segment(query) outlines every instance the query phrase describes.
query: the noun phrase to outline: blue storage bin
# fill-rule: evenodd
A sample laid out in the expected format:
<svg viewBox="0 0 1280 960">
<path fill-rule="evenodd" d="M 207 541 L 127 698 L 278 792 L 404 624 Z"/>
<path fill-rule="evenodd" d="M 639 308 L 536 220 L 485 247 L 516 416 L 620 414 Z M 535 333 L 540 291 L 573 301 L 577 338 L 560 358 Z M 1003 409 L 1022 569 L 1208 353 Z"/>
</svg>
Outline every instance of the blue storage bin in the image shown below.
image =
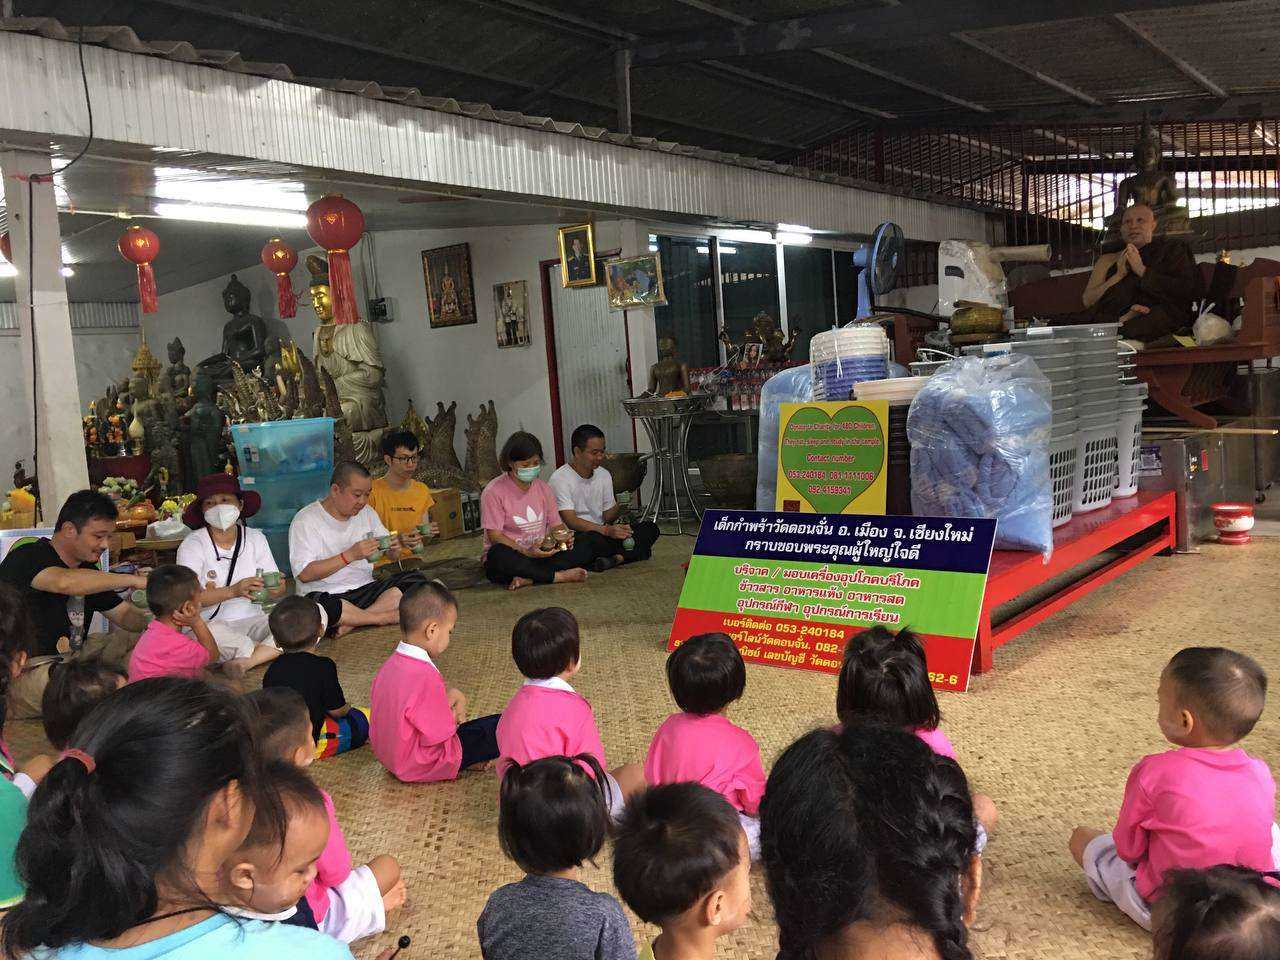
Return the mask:
<svg viewBox="0 0 1280 960">
<path fill-rule="evenodd" d="M 289 524 L 298 510 L 315 500 L 322 499 L 329 491 L 332 468 L 325 468 L 272 477 L 260 475 L 252 477 L 241 476 L 241 484 L 244 489 L 258 492 L 262 499 L 262 508 L 254 519 L 265 525 Z"/>
<path fill-rule="evenodd" d="M 288 540 L 289 524 L 264 524 L 260 522 L 260 514 L 248 521 L 248 525 L 261 531 L 266 537 L 273 556 L 279 569 L 287 576 L 293 576 L 289 560 L 289 553 Z"/>
<path fill-rule="evenodd" d="M 242 478 L 264 478 L 306 472 L 332 471 L 334 463 L 333 418 L 307 419 L 232 425 L 231 432 Z"/>
</svg>

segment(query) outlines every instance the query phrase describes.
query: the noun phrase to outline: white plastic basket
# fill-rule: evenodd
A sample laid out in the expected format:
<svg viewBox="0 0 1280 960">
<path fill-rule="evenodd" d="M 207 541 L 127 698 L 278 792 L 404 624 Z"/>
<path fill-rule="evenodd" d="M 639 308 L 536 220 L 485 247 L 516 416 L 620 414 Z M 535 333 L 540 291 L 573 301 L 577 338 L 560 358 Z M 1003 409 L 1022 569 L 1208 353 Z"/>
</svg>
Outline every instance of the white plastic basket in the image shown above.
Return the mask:
<svg viewBox="0 0 1280 960">
<path fill-rule="evenodd" d="M 1050 472 L 1053 496 L 1052 524 L 1054 528 L 1061 526 L 1070 521 L 1073 514 L 1073 497 L 1076 478 L 1077 456 L 1077 433 L 1073 431 L 1061 438 L 1053 440 L 1050 446 Z"/>
<path fill-rule="evenodd" d="M 1115 422 L 1108 426 L 1082 430 L 1077 439 L 1076 474 L 1072 502 L 1073 513 L 1077 514 L 1096 510 L 1109 505 L 1113 496 L 1117 470 L 1116 454 L 1117 450 L 1117 435 Z"/>
<path fill-rule="evenodd" d="M 1117 420 L 1117 474 L 1113 494 L 1113 498 L 1124 498 L 1136 495 L 1138 488 L 1143 406 L 1139 404 L 1136 408 L 1122 409 Z"/>
</svg>

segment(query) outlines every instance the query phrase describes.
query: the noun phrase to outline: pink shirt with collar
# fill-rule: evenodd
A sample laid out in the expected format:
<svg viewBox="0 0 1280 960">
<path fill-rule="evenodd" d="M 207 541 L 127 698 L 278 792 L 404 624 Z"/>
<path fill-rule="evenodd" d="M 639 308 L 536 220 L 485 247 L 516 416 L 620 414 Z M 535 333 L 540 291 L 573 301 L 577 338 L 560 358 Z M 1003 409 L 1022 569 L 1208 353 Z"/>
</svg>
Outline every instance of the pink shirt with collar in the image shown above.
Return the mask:
<svg viewBox="0 0 1280 960">
<path fill-rule="evenodd" d="M 329 890 L 345 881 L 352 871 L 352 858 L 346 843 L 344 834 L 336 816 L 336 809 L 328 792 L 321 791 L 330 829 L 328 841 L 320 857 L 316 862 L 316 876 L 305 892 L 305 896 L 317 923 L 321 922 L 329 909 Z"/>
<path fill-rule="evenodd" d="M 590 703 L 559 677 L 545 680 L 527 680 L 507 704 L 498 722 L 496 734 L 499 752 L 496 770 L 500 781 L 513 762 L 523 764 L 549 756 L 592 754 L 607 772 L 604 748 Z"/>
<path fill-rule="evenodd" d="M 198 678 L 211 661 L 210 654 L 200 643 L 190 636 L 156 619 L 151 621 L 135 646 L 130 656 L 128 668 L 128 681 L 132 683 L 149 677 L 172 676 Z"/>
<path fill-rule="evenodd" d="M 1159 894 L 1165 872 L 1173 868 L 1201 868 L 1226 863 L 1265 872 L 1275 869 L 1272 859 L 1272 825 L 1275 818 L 1275 784 L 1267 765 L 1238 748 L 1227 751 L 1198 748 L 1182 748 L 1144 757 L 1131 770 L 1113 836 L 1118 855 L 1136 869 L 1136 889 L 1148 902 Z"/>
<path fill-rule="evenodd" d="M 958 760 L 953 746 L 946 734 L 942 730 L 940 726 L 931 730 L 924 728 L 917 728 L 911 731 L 914 735 L 928 745 L 935 754 L 954 760 Z"/>
<path fill-rule="evenodd" d="M 427 782 L 456 779 L 461 765 L 462 749 L 457 733 L 457 724 L 449 705 L 446 687 L 439 671 L 425 650 L 402 641 L 375 676 L 371 689 L 369 743 L 374 754 L 393 775 L 404 782 Z"/>
<path fill-rule="evenodd" d="M 699 715 L 682 712 L 669 716 L 657 730 L 650 745 L 644 766 L 645 781 L 651 785 L 691 781 L 699 783 L 721 794 L 740 812 L 757 817 L 766 782 L 759 746 L 750 733 L 720 715 Z"/>
</svg>

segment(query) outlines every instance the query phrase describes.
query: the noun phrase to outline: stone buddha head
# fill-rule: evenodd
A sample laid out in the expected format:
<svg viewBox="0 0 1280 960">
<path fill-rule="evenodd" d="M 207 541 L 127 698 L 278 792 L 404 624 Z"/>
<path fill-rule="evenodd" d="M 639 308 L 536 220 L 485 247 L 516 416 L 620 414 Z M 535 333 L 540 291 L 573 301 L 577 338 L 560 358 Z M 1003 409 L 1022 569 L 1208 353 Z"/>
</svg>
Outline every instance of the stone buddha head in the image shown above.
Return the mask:
<svg viewBox="0 0 1280 960">
<path fill-rule="evenodd" d="M 185 356 L 185 347 L 180 338 L 176 338 L 166 345 L 167 354 L 170 364 L 177 365 L 183 363 Z"/>
<path fill-rule="evenodd" d="M 323 325 L 333 321 L 333 307 L 327 262 L 317 255 L 311 255 L 306 258 L 306 266 L 312 277 L 309 288 L 313 307 L 318 318 Z"/>
<path fill-rule="evenodd" d="M 1162 143 L 1159 134 L 1149 122 L 1144 122 L 1134 149 L 1134 159 L 1137 169 L 1146 173 L 1150 173 L 1158 169 L 1162 155 Z"/>
<path fill-rule="evenodd" d="M 225 310 L 233 316 L 241 316 L 249 313 L 251 298 L 251 293 L 247 287 L 239 281 L 236 275 L 232 274 L 228 283 L 222 292 L 222 296 Z"/>
</svg>

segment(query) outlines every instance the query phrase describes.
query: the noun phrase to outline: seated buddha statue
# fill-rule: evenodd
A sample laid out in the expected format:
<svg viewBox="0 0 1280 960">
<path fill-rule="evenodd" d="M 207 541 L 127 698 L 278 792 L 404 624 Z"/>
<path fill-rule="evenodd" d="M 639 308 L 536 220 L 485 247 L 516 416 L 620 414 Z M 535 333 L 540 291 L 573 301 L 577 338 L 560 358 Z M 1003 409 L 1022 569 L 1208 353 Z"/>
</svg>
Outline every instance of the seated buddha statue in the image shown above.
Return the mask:
<svg viewBox="0 0 1280 960">
<path fill-rule="evenodd" d="M 676 357 L 677 344 L 675 338 L 669 335 L 663 335 L 658 338 L 657 345 L 659 360 L 651 366 L 648 390 L 649 395 L 663 397 L 674 395 L 687 395 L 691 393 L 688 366 Z"/>
<path fill-rule="evenodd" d="M 222 293 L 224 308 L 232 317 L 223 327 L 222 351 L 200 362 L 197 369 L 208 375 L 217 386 L 229 383 L 232 379 L 231 362 L 236 361 L 248 375 L 262 365 L 265 357 L 267 332 L 263 319 L 250 312 L 251 291 L 233 274 Z"/>
<path fill-rule="evenodd" d="M 1134 150 L 1134 160 L 1137 172 L 1121 181 L 1116 190 L 1115 206 L 1099 246 L 1100 252 L 1113 252 L 1124 247 L 1125 242 L 1121 234 L 1121 223 L 1126 207 L 1137 204 L 1149 206 L 1156 217 L 1155 238 L 1190 239 L 1192 235 L 1189 223 L 1187 208 L 1180 203 L 1181 197 L 1173 174 L 1160 169 L 1162 154 L 1162 144 L 1159 134 L 1148 122 L 1144 123 Z"/>
</svg>

